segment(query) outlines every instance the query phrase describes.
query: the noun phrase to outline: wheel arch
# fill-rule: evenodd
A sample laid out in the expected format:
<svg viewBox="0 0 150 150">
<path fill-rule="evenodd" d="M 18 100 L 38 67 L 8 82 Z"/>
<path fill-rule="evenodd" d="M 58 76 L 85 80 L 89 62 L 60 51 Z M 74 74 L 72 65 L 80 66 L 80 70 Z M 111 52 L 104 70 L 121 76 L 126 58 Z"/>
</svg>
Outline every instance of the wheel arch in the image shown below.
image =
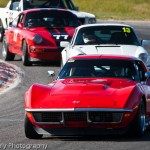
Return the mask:
<svg viewBox="0 0 150 150">
<path fill-rule="evenodd" d="M 27 41 L 24 37 L 21 42 L 23 42 L 21 44 L 23 48 L 23 46 L 24 40 L 27 44 Z M 21 49 L 22 51 L 22 48 Z"/>
</svg>

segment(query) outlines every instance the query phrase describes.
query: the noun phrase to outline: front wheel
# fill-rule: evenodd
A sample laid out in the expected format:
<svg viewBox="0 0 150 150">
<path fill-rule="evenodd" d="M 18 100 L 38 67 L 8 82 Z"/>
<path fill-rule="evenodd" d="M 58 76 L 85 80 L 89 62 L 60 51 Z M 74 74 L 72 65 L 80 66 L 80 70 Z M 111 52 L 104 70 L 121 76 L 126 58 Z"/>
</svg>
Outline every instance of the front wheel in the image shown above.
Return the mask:
<svg viewBox="0 0 150 150">
<path fill-rule="evenodd" d="M 34 129 L 33 125 L 32 124 L 28 118 L 29 117 L 25 116 L 24 126 L 25 136 L 30 139 L 41 139 L 43 135 L 38 134 Z"/>
<path fill-rule="evenodd" d="M 23 65 L 28 66 L 32 65 L 31 64 L 31 62 L 29 60 L 28 50 L 28 46 L 26 42 L 27 41 L 23 41 L 22 50 L 22 59 Z"/>
<path fill-rule="evenodd" d="M 145 120 L 146 114 L 145 105 L 144 101 L 141 101 L 141 103 L 139 105 L 137 113 L 132 123 L 131 128 L 131 132 L 135 135 L 141 137 L 144 133 L 146 129 L 146 118 Z"/>
<path fill-rule="evenodd" d="M 3 60 L 7 61 L 11 61 L 14 60 L 15 54 L 11 53 L 8 48 L 8 43 L 7 45 L 6 37 L 3 38 L 2 49 L 2 56 Z"/>
</svg>

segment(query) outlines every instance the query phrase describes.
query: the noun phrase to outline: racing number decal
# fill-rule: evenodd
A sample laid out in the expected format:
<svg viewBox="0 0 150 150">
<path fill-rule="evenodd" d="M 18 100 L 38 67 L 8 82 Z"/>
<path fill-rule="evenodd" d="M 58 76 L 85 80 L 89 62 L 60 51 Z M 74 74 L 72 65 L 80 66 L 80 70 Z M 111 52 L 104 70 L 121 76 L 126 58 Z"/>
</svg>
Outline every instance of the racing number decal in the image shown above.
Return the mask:
<svg viewBox="0 0 150 150">
<path fill-rule="evenodd" d="M 53 35 L 54 38 L 58 40 L 62 38 L 65 40 L 67 40 L 69 36 L 70 35 Z"/>
<path fill-rule="evenodd" d="M 123 28 L 123 32 L 130 33 L 131 33 L 131 29 L 127 27 L 123 27 L 122 30 Z"/>
<path fill-rule="evenodd" d="M 14 30 L 13 41 L 16 42 L 17 42 L 17 38 L 19 32 L 20 34 L 20 31 L 18 30 Z"/>
</svg>

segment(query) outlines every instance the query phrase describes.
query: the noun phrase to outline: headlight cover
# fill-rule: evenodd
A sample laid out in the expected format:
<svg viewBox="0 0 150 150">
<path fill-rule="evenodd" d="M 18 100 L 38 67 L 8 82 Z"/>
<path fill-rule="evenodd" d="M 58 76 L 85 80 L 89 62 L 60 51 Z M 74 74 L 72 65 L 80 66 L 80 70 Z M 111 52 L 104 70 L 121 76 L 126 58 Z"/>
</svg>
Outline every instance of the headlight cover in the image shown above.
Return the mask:
<svg viewBox="0 0 150 150">
<path fill-rule="evenodd" d="M 43 40 L 43 39 L 40 35 L 36 34 L 33 39 L 34 43 L 37 44 L 41 44 Z"/>
<path fill-rule="evenodd" d="M 145 63 L 146 63 L 148 59 L 148 55 L 146 53 L 142 53 L 140 54 L 139 54 L 138 58 L 140 59 Z"/>
</svg>

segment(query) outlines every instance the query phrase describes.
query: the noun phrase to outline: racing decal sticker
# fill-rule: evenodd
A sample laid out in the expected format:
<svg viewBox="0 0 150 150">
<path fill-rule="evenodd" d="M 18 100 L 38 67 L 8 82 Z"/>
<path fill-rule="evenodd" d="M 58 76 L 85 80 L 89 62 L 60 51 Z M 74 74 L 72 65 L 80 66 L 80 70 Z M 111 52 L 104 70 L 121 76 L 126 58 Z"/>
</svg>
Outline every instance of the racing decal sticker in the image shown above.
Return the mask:
<svg viewBox="0 0 150 150">
<path fill-rule="evenodd" d="M 63 29 L 55 29 L 53 28 L 48 30 L 51 35 L 51 36 L 54 40 L 58 48 L 59 46 L 60 48 L 60 41 L 70 41 L 71 38 L 67 32 Z"/>
<path fill-rule="evenodd" d="M 52 29 L 54 30 L 49 30 L 50 33 L 54 39 L 59 40 L 65 40 L 69 41 L 71 38 L 68 34 L 64 29 L 58 29 L 56 30 Z M 57 30 L 58 30 L 58 31 L 57 32 Z"/>
<path fill-rule="evenodd" d="M 130 33 L 131 33 L 131 29 L 127 27 L 123 27 L 122 30 L 123 28 L 123 32 Z"/>
<path fill-rule="evenodd" d="M 68 40 L 69 35 L 61 35 L 57 34 L 56 35 L 52 35 L 56 40 L 65 39 L 63 40 Z"/>
<path fill-rule="evenodd" d="M 17 42 L 17 38 L 18 34 L 22 31 L 18 30 L 14 30 L 14 34 L 13 39 L 14 42 Z"/>
</svg>

